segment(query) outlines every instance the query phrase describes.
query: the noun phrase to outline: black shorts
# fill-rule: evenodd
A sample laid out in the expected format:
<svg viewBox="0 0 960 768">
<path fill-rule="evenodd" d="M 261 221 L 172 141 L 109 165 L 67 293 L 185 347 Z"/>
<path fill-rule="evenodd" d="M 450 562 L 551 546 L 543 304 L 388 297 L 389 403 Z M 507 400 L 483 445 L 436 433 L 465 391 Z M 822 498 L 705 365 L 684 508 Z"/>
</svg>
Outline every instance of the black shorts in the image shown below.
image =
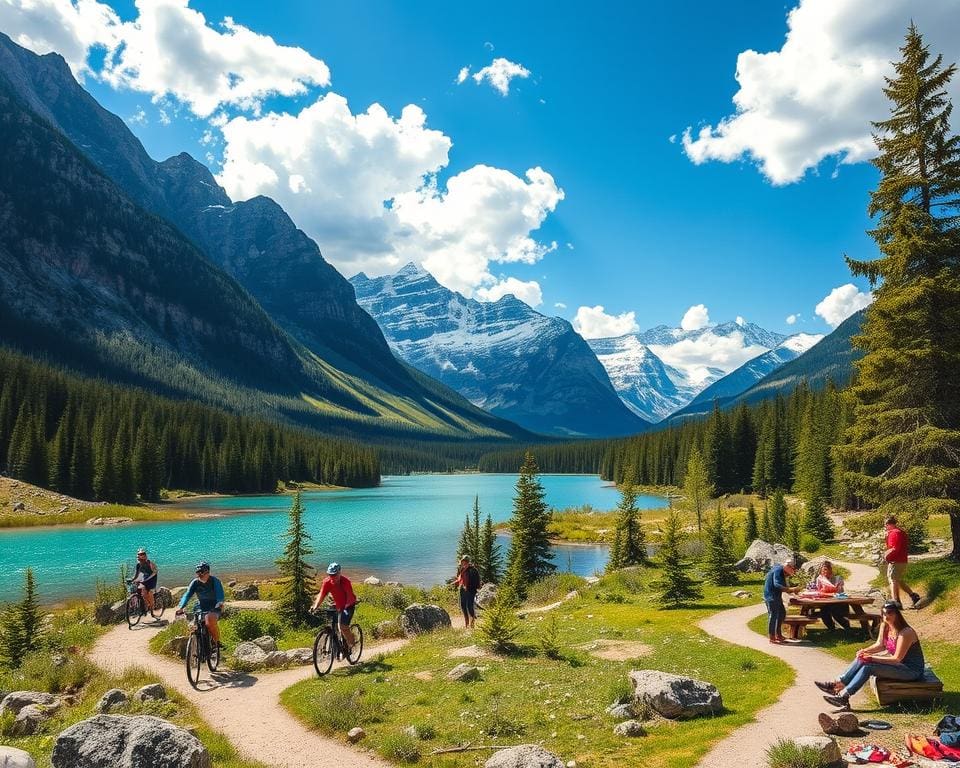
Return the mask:
<svg viewBox="0 0 960 768">
<path fill-rule="evenodd" d="M 461 589 L 459 593 L 460 602 L 460 606 L 463 613 L 472 618 L 476 618 L 475 609 L 475 598 L 478 590 Z"/>
<path fill-rule="evenodd" d="M 338 612 L 340 624 L 349 626 L 350 622 L 351 622 L 356 609 L 356 602 L 354 604 L 346 607 L 342 610 Z"/>
</svg>

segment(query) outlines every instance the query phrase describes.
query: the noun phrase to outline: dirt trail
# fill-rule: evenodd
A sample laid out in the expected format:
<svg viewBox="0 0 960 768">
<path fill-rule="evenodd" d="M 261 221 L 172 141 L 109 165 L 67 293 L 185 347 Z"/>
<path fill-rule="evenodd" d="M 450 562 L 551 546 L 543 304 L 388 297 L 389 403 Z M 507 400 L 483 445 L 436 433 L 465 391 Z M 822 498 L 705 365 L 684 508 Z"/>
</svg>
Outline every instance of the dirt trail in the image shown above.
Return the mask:
<svg viewBox="0 0 960 768">
<path fill-rule="evenodd" d="M 791 644 L 780 646 L 770 644 L 765 636 L 755 633 L 747 625 L 754 617 L 766 613 L 765 605 L 761 603 L 718 613 L 702 621 L 699 626 L 710 634 L 722 640 L 763 652 L 781 659 L 794 668 L 795 683 L 784 692 L 776 703 L 758 713 L 755 721 L 738 729 L 711 749 L 698 764 L 698 768 L 741 768 L 760 764 L 767 748 L 781 738 L 821 734 L 816 715 L 832 710 L 822 699 L 822 693 L 814 686 L 813 681 L 835 678 L 847 667 L 845 662 L 806 643 Z M 868 589 L 877 572 L 875 567 L 833 560 L 834 564 L 849 570 L 850 575 L 845 581 L 847 588 L 856 591 Z"/>
<path fill-rule="evenodd" d="M 139 667 L 157 675 L 165 686 L 180 693 L 198 707 L 201 715 L 210 726 L 225 735 L 244 757 L 282 768 L 339 768 L 346 766 L 361 768 L 387 768 L 389 764 L 376 756 L 350 747 L 309 730 L 279 704 L 279 694 L 286 688 L 315 674 L 312 665 L 276 672 L 243 674 L 221 671 L 212 676 L 204 666 L 199 690 L 193 689 L 186 680 L 184 663 L 151 654 L 148 649 L 149 640 L 159 629 L 147 623 L 129 630 L 126 625 L 117 626 L 99 639 L 91 651 L 90 659 L 107 671 L 119 673 L 132 667 Z M 364 655 L 397 650 L 407 641 L 397 640 L 366 649 Z"/>
</svg>

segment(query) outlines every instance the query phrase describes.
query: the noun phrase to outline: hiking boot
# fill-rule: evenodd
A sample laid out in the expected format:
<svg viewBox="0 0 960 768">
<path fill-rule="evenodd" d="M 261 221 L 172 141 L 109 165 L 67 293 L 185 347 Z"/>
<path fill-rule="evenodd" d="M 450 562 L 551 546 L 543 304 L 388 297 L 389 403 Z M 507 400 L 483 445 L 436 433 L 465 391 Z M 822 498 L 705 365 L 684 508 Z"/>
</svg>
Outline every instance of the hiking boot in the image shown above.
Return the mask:
<svg viewBox="0 0 960 768">
<path fill-rule="evenodd" d="M 822 691 L 828 694 L 834 695 L 838 693 L 840 689 L 840 685 L 836 682 L 825 682 L 815 681 L 815 685 Z"/>
<path fill-rule="evenodd" d="M 778 636 L 771 636 L 768 641 L 772 644 L 784 644 L 784 640 L 781 638 L 776 637 Z"/>
<path fill-rule="evenodd" d="M 912 604 L 912 608 L 916 609 L 922 598 L 919 594 L 913 593 L 911 596 Z"/>
<path fill-rule="evenodd" d="M 822 698 L 828 703 L 840 709 L 849 709 L 849 695 L 826 695 Z"/>
</svg>

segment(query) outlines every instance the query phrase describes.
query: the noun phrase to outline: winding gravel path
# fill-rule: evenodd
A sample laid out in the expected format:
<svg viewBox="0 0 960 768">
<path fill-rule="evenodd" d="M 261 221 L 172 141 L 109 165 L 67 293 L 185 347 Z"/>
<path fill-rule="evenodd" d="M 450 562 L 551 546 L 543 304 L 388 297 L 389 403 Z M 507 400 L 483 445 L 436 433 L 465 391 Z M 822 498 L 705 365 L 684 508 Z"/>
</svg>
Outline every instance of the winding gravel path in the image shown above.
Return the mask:
<svg viewBox="0 0 960 768">
<path fill-rule="evenodd" d="M 165 686 L 180 693 L 195 705 L 206 722 L 226 737 L 244 757 L 280 768 L 341 768 L 345 766 L 361 768 L 388 768 L 389 764 L 372 754 L 351 748 L 335 740 L 326 738 L 308 729 L 279 704 L 279 693 L 288 687 L 315 674 L 312 665 L 277 672 L 242 674 L 221 670 L 212 677 L 204 666 L 199 690 L 193 689 L 186 680 L 184 664 L 149 653 L 148 642 L 160 627 L 142 624 L 131 630 L 124 624 L 113 628 L 97 641 L 90 654 L 90 659 L 105 670 L 118 674 L 130 668 L 139 667 L 157 675 Z M 397 640 L 365 649 L 365 653 L 389 653 L 401 647 L 407 641 Z"/>
<path fill-rule="evenodd" d="M 711 749 L 697 764 L 697 768 L 749 768 L 760 764 L 767 748 L 781 738 L 821 734 L 817 718 L 819 712 L 828 712 L 832 709 L 822 700 L 822 694 L 813 684 L 814 680 L 835 678 L 847 666 L 843 661 L 807 643 L 793 643 L 779 646 L 770 644 L 765 636 L 756 633 L 746 625 L 757 616 L 766 613 L 765 605 L 761 603 L 718 613 L 700 622 L 699 627 L 719 639 L 756 650 L 781 659 L 794 668 L 795 680 L 776 703 L 758 713 L 755 721 L 738 729 Z M 876 567 L 833 560 L 834 564 L 849 570 L 850 574 L 845 581 L 847 588 L 854 591 L 866 590 L 877 573 Z"/>
</svg>

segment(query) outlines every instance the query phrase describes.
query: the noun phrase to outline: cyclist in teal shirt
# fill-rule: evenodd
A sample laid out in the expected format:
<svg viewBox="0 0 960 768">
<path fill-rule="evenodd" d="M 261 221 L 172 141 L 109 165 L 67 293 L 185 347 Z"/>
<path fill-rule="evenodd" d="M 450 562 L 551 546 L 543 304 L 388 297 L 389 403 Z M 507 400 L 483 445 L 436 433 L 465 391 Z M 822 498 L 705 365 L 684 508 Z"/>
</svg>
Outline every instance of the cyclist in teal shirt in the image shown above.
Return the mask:
<svg viewBox="0 0 960 768">
<path fill-rule="evenodd" d="M 204 620 L 211 638 L 220 648 L 224 647 L 220 640 L 218 621 L 225 599 L 225 593 L 222 583 L 218 578 L 211 575 L 209 563 L 202 561 L 196 565 L 196 576 L 181 599 L 176 614 L 182 616 L 185 607 L 191 598 L 196 595 L 200 608 L 204 613 Z"/>
</svg>

